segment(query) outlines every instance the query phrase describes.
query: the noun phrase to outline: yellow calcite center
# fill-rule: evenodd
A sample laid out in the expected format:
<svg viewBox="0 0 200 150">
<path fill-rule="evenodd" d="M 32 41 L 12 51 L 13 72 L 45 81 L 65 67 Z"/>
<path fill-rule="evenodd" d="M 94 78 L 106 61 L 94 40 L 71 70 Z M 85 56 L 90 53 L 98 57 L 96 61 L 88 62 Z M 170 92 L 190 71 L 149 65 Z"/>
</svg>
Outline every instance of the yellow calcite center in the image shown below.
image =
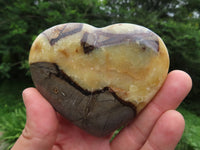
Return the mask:
<svg viewBox="0 0 200 150">
<path fill-rule="evenodd" d="M 48 39 L 44 34 L 40 34 L 34 42 L 30 52 L 29 63 L 42 62 L 48 62 L 55 63 L 60 67 L 58 68 L 62 70 L 75 82 L 84 89 L 91 91 L 99 90 L 105 87 L 110 87 L 119 97 L 125 101 L 130 102 L 136 106 L 138 112 L 150 101 L 162 85 L 167 75 L 169 64 L 169 59 L 168 55 L 167 50 L 162 40 L 158 36 L 159 46 L 159 51 L 150 50 L 148 49 L 144 50 L 140 45 L 136 43 L 130 42 L 123 43 L 110 46 L 104 46 L 94 50 L 88 54 L 85 54 L 80 42 L 85 30 L 89 31 L 89 27 L 84 30 L 76 34 L 61 39 L 53 45 L 50 44 Z"/>
</svg>

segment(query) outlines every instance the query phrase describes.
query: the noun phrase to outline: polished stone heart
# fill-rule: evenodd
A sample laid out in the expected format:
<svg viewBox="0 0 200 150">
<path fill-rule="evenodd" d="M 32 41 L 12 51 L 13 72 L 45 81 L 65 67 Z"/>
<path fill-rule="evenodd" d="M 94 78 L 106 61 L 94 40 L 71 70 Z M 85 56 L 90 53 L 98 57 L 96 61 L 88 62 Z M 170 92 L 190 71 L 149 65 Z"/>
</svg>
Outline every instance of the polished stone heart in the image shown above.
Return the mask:
<svg viewBox="0 0 200 150">
<path fill-rule="evenodd" d="M 167 50 L 164 43 L 160 37 L 148 29 L 141 26 L 130 24 L 116 24 L 101 28 L 96 28 L 87 24 L 77 23 L 68 23 L 55 26 L 46 30 L 39 35 L 34 42 L 31 48 L 29 59 L 31 73 L 34 84 L 39 91 L 52 105 L 59 113 L 76 125 L 90 133 L 97 136 L 104 136 L 109 134 L 118 128 L 127 124 L 142 110 L 155 95 L 162 85 L 167 75 L 169 66 L 169 59 Z"/>
</svg>

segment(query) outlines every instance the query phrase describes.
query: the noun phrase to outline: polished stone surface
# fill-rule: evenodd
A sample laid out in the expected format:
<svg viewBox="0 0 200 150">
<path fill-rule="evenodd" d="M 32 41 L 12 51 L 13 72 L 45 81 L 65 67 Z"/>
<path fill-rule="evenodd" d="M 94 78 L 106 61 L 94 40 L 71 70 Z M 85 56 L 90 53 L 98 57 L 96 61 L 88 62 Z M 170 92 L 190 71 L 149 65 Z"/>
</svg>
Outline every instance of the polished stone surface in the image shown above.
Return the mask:
<svg viewBox="0 0 200 150">
<path fill-rule="evenodd" d="M 101 28 L 96 28 L 87 24 L 75 23 L 68 23 L 55 26 L 42 32 L 36 39 L 33 44 L 30 53 L 29 60 L 33 81 L 38 89 L 54 107 L 61 114 L 78 126 L 92 134 L 99 136 L 103 136 L 108 134 L 119 127 L 128 123 L 140 112 L 153 97 L 161 87 L 167 75 L 169 66 L 169 56 L 165 45 L 160 37 L 148 29 L 134 24 L 116 24 Z"/>
</svg>

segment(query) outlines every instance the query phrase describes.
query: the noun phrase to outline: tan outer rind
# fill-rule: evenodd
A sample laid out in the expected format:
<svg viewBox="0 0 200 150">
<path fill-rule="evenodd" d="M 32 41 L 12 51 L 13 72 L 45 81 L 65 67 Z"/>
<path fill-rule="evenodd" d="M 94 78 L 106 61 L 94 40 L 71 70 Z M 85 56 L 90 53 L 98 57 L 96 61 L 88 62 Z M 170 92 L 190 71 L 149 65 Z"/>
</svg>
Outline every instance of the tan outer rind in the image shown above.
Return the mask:
<svg viewBox="0 0 200 150">
<path fill-rule="evenodd" d="M 155 34 L 153 34 L 152 38 L 157 38 L 158 45 L 158 49 L 151 49 L 147 47 L 146 48 L 137 41 L 133 42 L 128 42 L 117 44 L 102 46 L 95 49 L 88 54 L 85 54 L 81 44 L 81 40 L 86 32 L 91 33 L 99 33 L 100 32 L 116 34 L 136 34 L 141 33 L 141 35 L 148 32 L 152 33 L 151 31 L 143 27 L 131 24 L 117 24 L 102 28 L 96 28 L 86 24 L 83 24 L 81 31 L 71 35 L 61 38 L 51 45 L 50 42 L 52 35 L 58 36 L 64 25 L 59 25 L 47 30 L 36 38 L 31 48 L 29 59 L 30 64 L 37 62 L 47 62 L 56 63 L 59 67 L 62 70 L 75 82 L 84 89 L 91 91 L 99 90 L 109 86 L 116 94 L 118 96 L 125 101 L 130 102 L 136 106 L 138 114 L 153 97 L 161 87 L 167 75 L 169 66 L 169 58 L 166 46 L 160 37 Z M 74 28 L 72 23 L 69 27 Z M 93 39 L 89 39 L 89 43 Z M 103 39 L 105 37 L 99 37 Z M 92 36 L 95 37 L 95 34 Z"/>
</svg>

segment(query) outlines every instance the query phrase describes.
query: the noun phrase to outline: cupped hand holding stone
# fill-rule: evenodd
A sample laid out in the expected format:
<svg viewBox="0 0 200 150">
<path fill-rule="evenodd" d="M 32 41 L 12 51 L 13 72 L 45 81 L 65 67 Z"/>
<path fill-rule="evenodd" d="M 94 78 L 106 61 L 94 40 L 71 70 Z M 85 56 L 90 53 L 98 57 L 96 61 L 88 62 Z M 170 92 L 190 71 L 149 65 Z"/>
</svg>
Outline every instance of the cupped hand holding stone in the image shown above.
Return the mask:
<svg viewBox="0 0 200 150">
<path fill-rule="evenodd" d="M 192 85 L 191 79 L 184 71 L 171 71 L 168 75 L 162 87 L 150 103 L 147 105 L 145 109 L 141 111 L 132 123 L 127 126 L 116 136 L 112 142 L 110 142 L 111 135 L 104 137 L 97 137 L 87 133 L 59 115 L 43 96 L 34 88 L 29 88 L 23 91 L 23 97 L 26 108 L 27 120 L 25 127 L 21 135 L 11 150 L 94 150 L 139 150 L 137 149 L 146 150 L 153 150 L 157 149 L 168 150 L 173 150 L 176 146 L 182 135 L 184 128 L 184 120 L 181 114 L 175 110 L 186 96 L 190 90 Z"/>
</svg>

